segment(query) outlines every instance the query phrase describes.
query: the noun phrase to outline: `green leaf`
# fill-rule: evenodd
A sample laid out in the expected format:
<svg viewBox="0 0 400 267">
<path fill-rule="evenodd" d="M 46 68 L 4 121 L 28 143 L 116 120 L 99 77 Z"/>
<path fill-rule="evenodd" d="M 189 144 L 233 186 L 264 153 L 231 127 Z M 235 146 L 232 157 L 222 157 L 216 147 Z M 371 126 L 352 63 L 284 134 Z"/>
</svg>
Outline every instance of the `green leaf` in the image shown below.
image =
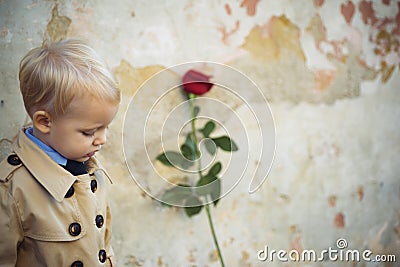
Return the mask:
<svg viewBox="0 0 400 267">
<path fill-rule="evenodd" d="M 185 159 L 185 160 L 180 163 L 180 166 L 184 169 L 186 170 L 194 164 L 192 161 L 188 160 Z"/>
<path fill-rule="evenodd" d="M 222 166 L 221 162 L 218 162 L 214 164 L 211 168 L 208 173 L 208 175 L 215 176 L 217 176 L 220 171 L 221 171 L 222 167 Z"/>
<path fill-rule="evenodd" d="M 182 153 L 182 154 L 185 158 L 189 160 L 193 160 L 194 158 L 194 152 L 190 147 L 190 146 L 186 144 L 182 144 L 184 145 L 181 145 L 180 149 Z"/>
<path fill-rule="evenodd" d="M 208 121 L 204 127 L 200 130 L 203 134 L 205 138 L 208 138 L 211 133 L 215 128 L 215 123 L 211 121 Z"/>
<path fill-rule="evenodd" d="M 192 132 L 191 132 L 187 134 L 186 139 L 184 144 L 188 146 L 192 151 L 193 155 L 195 154 L 195 146 L 194 142 L 192 138 Z M 193 161 L 196 158 L 192 158 Z"/>
<path fill-rule="evenodd" d="M 217 148 L 215 144 L 212 139 L 206 139 L 205 138 L 204 143 L 206 150 L 210 153 L 208 154 L 215 155 L 217 149 L 215 148 Z"/>
<path fill-rule="evenodd" d="M 194 148 L 194 143 L 192 139 L 192 132 L 189 132 L 186 136 L 185 144 L 186 144 L 192 148 L 193 150 Z"/>
<path fill-rule="evenodd" d="M 181 156 L 180 155 L 180 154 L 176 152 L 172 151 L 168 151 L 159 155 L 158 155 L 156 159 L 160 161 L 162 163 L 167 166 L 174 166 L 173 162 L 175 162 L 176 161 L 172 160 L 178 157 L 177 155 Z M 174 161 L 172 162 L 170 161 Z"/>
<path fill-rule="evenodd" d="M 215 176 L 209 175 L 211 174 L 207 174 L 207 175 L 202 176 L 198 181 L 196 184 L 196 187 L 199 187 L 204 186 L 212 182 L 216 179 L 218 178 Z M 201 194 L 201 195 L 205 195 L 203 194 L 205 193 Z M 199 193 L 200 195 L 200 192 Z"/>
<path fill-rule="evenodd" d="M 186 169 L 193 165 L 193 162 L 188 160 L 181 154 L 177 152 L 173 151 L 167 151 L 167 152 L 160 154 L 156 159 L 160 161 L 162 163 L 167 166 L 171 166 L 177 168 L 178 165 L 184 169 Z"/>
<path fill-rule="evenodd" d="M 217 177 L 210 174 L 207 174 L 200 179 L 196 185 L 196 193 L 201 196 L 211 195 L 210 196 L 213 201 L 215 206 L 218 203 L 221 192 L 221 180 Z"/>
<path fill-rule="evenodd" d="M 218 178 L 210 173 L 206 175 L 201 177 L 196 184 L 196 192 L 198 195 L 205 196 L 211 193 L 212 188 L 211 188 L 210 184 Z"/>
<path fill-rule="evenodd" d="M 187 169 L 194 164 L 193 160 L 195 159 L 195 155 L 193 150 L 186 144 L 183 144 L 180 148 L 181 151 L 184 158 L 181 159 L 181 163 L 180 161 L 179 164 L 183 169 Z"/>
<path fill-rule="evenodd" d="M 185 184 L 181 184 L 176 186 L 175 186 L 165 191 L 161 197 L 161 201 L 166 205 L 177 204 L 183 203 L 186 199 L 192 195 L 192 190 L 190 186 Z"/>
<path fill-rule="evenodd" d="M 238 149 L 238 148 L 234 141 L 232 140 L 227 136 L 222 136 L 220 137 L 211 139 L 215 142 L 215 143 L 218 148 L 219 146 L 222 150 L 229 151 L 237 151 Z"/>
<path fill-rule="evenodd" d="M 221 181 L 219 178 L 213 182 L 212 187 L 211 194 L 211 199 L 213 200 L 214 206 L 216 206 L 220 199 L 221 191 Z"/>
<path fill-rule="evenodd" d="M 196 196 L 192 195 L 193 196 L 188 197 L 185 202 L 185 205 L 190 207 L 185 207 L 185 211 L 188 216 L 191 217 L 199 213 L 200 213 L 201 209 L 202 209 L 203 205 L 202 201 Z"/>
</svg>

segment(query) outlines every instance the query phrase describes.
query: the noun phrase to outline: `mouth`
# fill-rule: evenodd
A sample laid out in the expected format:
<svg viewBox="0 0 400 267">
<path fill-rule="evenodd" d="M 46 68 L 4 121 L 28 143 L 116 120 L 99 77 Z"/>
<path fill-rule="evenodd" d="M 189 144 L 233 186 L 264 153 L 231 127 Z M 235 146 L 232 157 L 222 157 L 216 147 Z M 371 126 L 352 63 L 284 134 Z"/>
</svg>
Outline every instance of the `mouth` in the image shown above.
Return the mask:
<svg viewBox="0 0 400 267">
<path fill-rule="evenodd" d="M 98 150 L 91 152 L 85 155 L 88 157 L 93 157 Z"/>
</svg>

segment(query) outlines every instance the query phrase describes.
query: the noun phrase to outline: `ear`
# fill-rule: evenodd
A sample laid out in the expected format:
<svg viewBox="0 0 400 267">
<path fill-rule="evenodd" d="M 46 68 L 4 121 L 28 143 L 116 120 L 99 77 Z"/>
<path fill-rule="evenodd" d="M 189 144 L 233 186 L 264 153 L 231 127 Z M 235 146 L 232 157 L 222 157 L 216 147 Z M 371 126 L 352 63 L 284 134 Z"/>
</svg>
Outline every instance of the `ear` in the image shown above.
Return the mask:
<svg viewBox="0 0 400 267">
<path fill-rule="evenodd" d="M 46 134 L 50 132 L 51 122 L 51 116 L 48 112 L 41 110 L 39 110 L 33 113 L 32 119 L 34 128 L 41 132 L 42 134 Z"/>
</svg>

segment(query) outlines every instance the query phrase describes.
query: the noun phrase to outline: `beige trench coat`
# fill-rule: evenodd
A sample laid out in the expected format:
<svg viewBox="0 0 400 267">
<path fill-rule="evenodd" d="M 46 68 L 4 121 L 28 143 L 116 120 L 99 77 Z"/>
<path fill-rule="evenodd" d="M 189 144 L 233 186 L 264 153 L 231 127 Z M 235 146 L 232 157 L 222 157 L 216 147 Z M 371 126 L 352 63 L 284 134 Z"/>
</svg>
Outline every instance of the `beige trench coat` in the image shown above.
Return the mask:
<svg viewBox="0 0 400 267">
<path fill-rule="evenodd" d="M 21 266 L 25 267 L 44 266 L 56 267 L 67 266 L 85 267 L 104 266 L 113 266 L 113 252 L 110 244 L 111 230 L 110 210 L 106 193 L 106 182 L 104 178 L 105 173 L 95 158 L 91 158 L 86 165 L 89 174 L 74 176 L 56 163 L 21 131 L 14 146 L 14 152 L 0 163 L 0 266 Z"/>
</svg>

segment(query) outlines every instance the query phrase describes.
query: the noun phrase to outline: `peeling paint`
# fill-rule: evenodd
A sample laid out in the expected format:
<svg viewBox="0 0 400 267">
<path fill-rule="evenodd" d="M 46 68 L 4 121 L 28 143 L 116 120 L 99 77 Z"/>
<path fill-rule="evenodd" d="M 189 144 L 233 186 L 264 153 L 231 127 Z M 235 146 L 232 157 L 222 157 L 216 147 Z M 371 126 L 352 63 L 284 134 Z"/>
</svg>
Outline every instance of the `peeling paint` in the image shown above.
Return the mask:
<svg viewBox="0 0 400 267">
<path fill-rule="evenodd" d="M 143 260 L 139 259 L 138 260 L 135 256 L 131 255 L 129 257 L 128 255 L 126 262 L 124 263 L 129 265 L 127 266 L 140 267 L 138 266 L 143 266 Z"/>
<path fill-rule="evenodd" d="M 301 232 L 297 231 L 296 234 L 295 232 L 291 238 L 290 245 L 290 250 L 294 250 L 299 252 L 300 255 L 303 250 L 302 239 L 302 237 Z"/>
<path fill-rule="evenodd" d="M 364 0 L 362 0 L 359 4 L 359 10 L 362 16 L 362 21 L 363 19 L 364 24 L 368 24 L 373 25 L 377 22 L 377 18 L 376 18 L 374 10 L 372 4 L 372 2 Z"/>
<path fill-rule="evenodd" d="M 345 40 L 328 40 L 327 37 L 326 29 L 321 18 L 319 14 L 315 14 L 306 30 L 314 37 L 317 49 L 322 53 L 330 57 L 338 60 L 344 63 L 347 57 L 344 51 L 344 47 L 346 42 Z"/>
<path fill-rule="evenodd" d="M 63 39 L 67 36 L 68 29 L 71 23 L 71 19 L 65 16 L 59 16 L 58 10 L 58 6 L 59 5 L 55 4 L 52 11 L 52 16 L 47 26 L 47 34 L 49 35 L 50 39 L 52 42 L 56 42 Z"/>
<path fill-rule="evenodd" d="M 240 22 L 238 19 L 235 23 L 235 27 L 231 30 L 228 32 L 225 26 L 219 28 L 219 30 L 222 34 L 222 42 L 226 44 L 229 44 L 229 37 L 238 31 L 240 27 Z"/>
<path fill-rule="evenodd" d="M 340 212 L 336 214 L 334 220 L 334 225 L 335 227 L 341 229 L 339 228 L 344 228 L 345 226 L 345 217 L 343 213 Z"/>
<path fill-rule="evenodd" d="M 242 0 L 240 7 L 245 7 L 249 16 L 254 16 L 256 12 L 256 7 L 260 0 Z"/>
<path fill-rule="evenodd" d="M 210 256 L 208 257 L 210 261 L 211 262 L 215 262 L 219 260 L 219 258 L 217 250 L 214 250 L 210 251 L 208 255 Z"/>
<path fill-rule="evenodd" d="M 318 8 L 322 6 L 324 4 L 324 0 L 314 0 L 314 6 Z"/>
<path fill-rule="evenodd" d="M 114 73 L 121 89 L 123 95 L 128 97 L 132 96 L 144 81 L 159 71 L 165 69 L 164 67 L 156 65 L 152 66 L 148 66 L 143 68 L 133 68 L 126 60 L 122 60 L 119 66 L 114 69 Z"/>
<path fill-rule="evenodd" d="M 363 64 L 358 49 L 346 49 L 351 46 L 346 39 L 340 40 L 327 40 L 326 32 L 320 16 L 316 14 L 305 29 L 306 33 L 312 36 L 311 41 L 315 42 L 315 48 L 325 59 L 332 66 L 328 68 L 304 68 L 306 61 L 302 46 L 300 42 L 300 32 L 299 28 L 283 17 L 272 17 L 266 24 L 255 26 L 246 37 L 242 47 L 249 52 L 249 59 L 241 58 L 241 60 L 247 60 L 254 59 L 252 73 L 257 73 L 256 80 L 265 91 L 269 101 L 284 99 L 297 103 L 303 101 L 314 103 L 332 103 L 341 98 L 354 98 L 360 95 L 360 82 L 365 79 L 372 79 L 376 77 L 373 69 Z M 356 31 L 353 43 L 359 42 Z M 244 68 L 239 64 L 234 66 L 238 68 Z M 269 82 L 265 81 L 265 77 L 270 77 Z M 297 87 L 300 82 L 305 87 Z M 284 62 L 291 62 L 290 67 Z M 290 69 L 290 75 L 287 77 L 288 69 Z"/>
<path fill-rule="evenodd" d="M 241 257 L 239 261 L 239 265 L 237 266 L 249 267 L 252 265 L 249 263 L 250 257 L 250 253 L 245 250 L 242 250 L 241 253 Z"/>
<path fill-rule="evenodd" d="M 362 201 L 364 197 L 364 190 L 363 186 L 359 186 L 357 189 L 357 193 L 359 201 Z"/>
<path fill-rule="evenodd" d="M 400 35 L 400 2 L 398 2 L 397 5 L 398 7 L 398 11 L 395 18 L 395 24 L 396 26 L 393 32 L 394 34 L 399 35 Z"/>
<path fill-rule="evenodd" d="M 329 206 L 334 207 L 336 206 L 337 197 L 334 195 L 330 195 L 332 196 L 329 196 L 328 200 Z"/>
<path fill-rule="evenodd" d="M 315 73 L 315 81 L 316 89 L 319 90 L 324 90 L 328 88 L 332 83 L 335 78 L 335 75 L 336 71 L 332 70 L 316 70 Z"/>
<path fill-rule="evenodd" d="M 389 65 L 385 62 L 381 62 L 381 68 L 379 72 L 381 73 L 381 81 L 385 83 L 389 80 L 393 73 L 396 67 L 396 65 Z"/>
<path fill-rule="evenodd" d="M 341 4 L 341 12 L 345 19 L 349 25 L 354 15 L 355 11 L 355 5 L 350 1 L 349 1 L 345 4 Z"/>
<path fill-rule="evenodd" d="M 300 44 L 299 37 L 300 33 L 299 28 L 284 16 L 277 17 L 273 16 L 268 23 L 262 26 L 258 26 L 254 27 L 246 38 L 242 47 L 246 49 L 252 53 L 256 59 L 268 61 L 271 60 L 278 60 L 282 53 L 291 52 L 305 62 L 305 57 Z"/>
<path fill-rule="evenodd" d="M 379 18 L 376 17 L 374 8 L 371 1 L 362 0 L 359 4 L 359 10 L 362 16 L 363 23 L 371 26 L 371 30 L 369 34 L 369 38 L 375 45 L 373 52 L 380 60 L 379 60 L 377 73 L 381 73 L 381 80 L 384 84 L 390 79 L 396 67 L 400 61 L 400 2 L 397 2 L 398 9 L 396 16 L 391 16 L 389 13 L 387 17 Z"/>
<path fill-rule="evenodd" d="M 189 263 L 193 264 L 194 262 L 195 264 L 196 260 L 192 250 L 191 249 L 188 253 L 188 254 L 186 258 L 188 262 Z"/>
<path fill-rule="evenodd" d="M 157 260 L 157 265 L 160 267 L 164 266 L 163 265 L 163 263 L 162 256 L 159 256 Z"/>
<path fill-rule="evenodd" d="M 3 27 L 0 33 L 0 38 L 6 43 L 11 43 L 12 41 L 13 34 L 12 33 L 8 28 L 3 26 Z"/>
<path fill-rule="evenodd" d="M 225 10 L 228 15 L 231 15 L 232 13 L 232 11 L 230 6 L 227 2 L 224 6 Z"/>
</svg>

